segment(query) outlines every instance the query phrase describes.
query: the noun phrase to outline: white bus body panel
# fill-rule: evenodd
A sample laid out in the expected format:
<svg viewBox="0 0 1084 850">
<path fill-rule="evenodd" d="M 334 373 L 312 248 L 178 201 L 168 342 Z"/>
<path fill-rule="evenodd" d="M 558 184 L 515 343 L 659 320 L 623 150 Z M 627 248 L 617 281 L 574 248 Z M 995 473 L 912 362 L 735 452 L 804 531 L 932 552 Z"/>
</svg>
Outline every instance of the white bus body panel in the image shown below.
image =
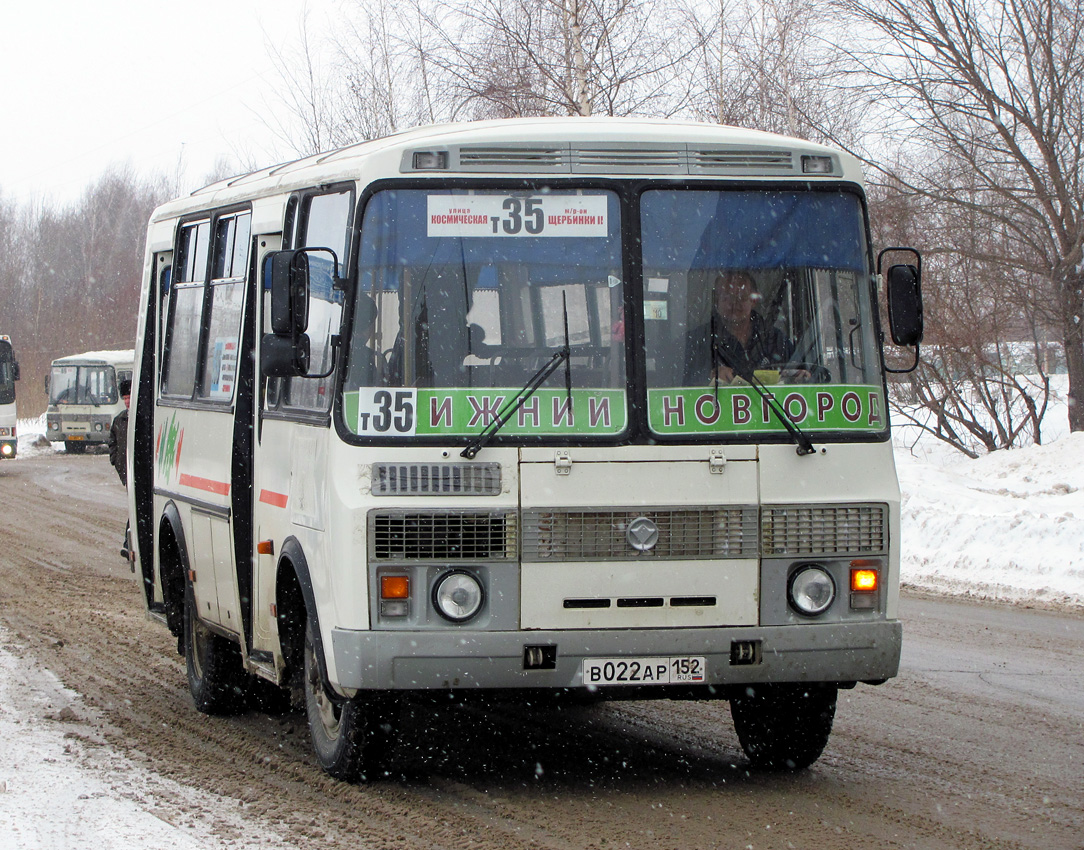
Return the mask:
<svg viewBox="0 0 1084 850">
<path fill-rule="evenodd" d="M 797 456 L 792 446 L 777 444 L 760 446 L 760 483 L 762 505 L 805 503 L 815 505 L 850 503 L 888 504 L 888 547 L 887 565 L 890 573 L 882 578 L 883 586 L 887 591 L 884 610 L 887 620 L 895 620 L 898 615 L 899 585 L 900 494 L 891 441 L 872 443 L 817 444 L 817 454 L 806 457 Z"/>
<path fill-rule="evenodd" d="M 707 626 L 756 624 L 758 612 L 758 562 L 756 558 L 733 559 L 724 562 L 700 560 L 667 561 L 644 554 L 643 559 L 596 562 L 523 563 L 521 567 L 522 593 L 522 629 L 538 629 Z M 627 462 L 584 462 L 576 449 L 570 450 L 571 471 L 557 475 L 552 455 L 549 462 L 524 463 L 521 467 L 522 508 L 642 508 L 680 509 L 684 507 L 756 505 L 757 501 L 756 462 L 738 461 L 727 463 L 723 474 L 710 473 L 705 451 L 701 448 L 701 460 L 681 462 L 640 461 L 635 447 L 624 450 Z M 664 606 L 648 608 L 567 609 L 563 604 L 566 597 L 664 597 L 715 596 L 717 603 L 713 608 Z"/>
</svg>

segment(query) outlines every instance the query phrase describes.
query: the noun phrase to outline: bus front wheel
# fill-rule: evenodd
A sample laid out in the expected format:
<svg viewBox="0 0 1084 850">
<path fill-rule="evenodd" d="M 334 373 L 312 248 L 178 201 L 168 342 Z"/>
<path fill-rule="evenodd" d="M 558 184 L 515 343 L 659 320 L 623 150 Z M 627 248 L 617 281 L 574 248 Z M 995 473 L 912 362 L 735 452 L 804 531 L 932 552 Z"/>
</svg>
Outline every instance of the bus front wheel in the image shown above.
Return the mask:
<svg viewBox="0 0 1084 850">
<path fill-rule="evenodd" d="M 229 640 L 210 631 L 198 618 L 193 593 L 188 590 L 185 601 L 184 642 L 188 684 L 197 710 L 210 715 L 231 715 L 243 712 L 247 706 L 247 675 L 244 671 L 238 647 Z"/>
<path fill-rule="evenodd" d="M 796 684 L 751 684 L 730 698 L 731 712 L 741 746 L 753 766 L 771 770 L 798 770 L 806 768 L 820 756 L 830 737 L 836 706 L 837 686 L 816 683 Z"/>
<path fill-rule="evenodd" d="M 392 706 L 389 698 L 360 693 L 352 699 L 335 699 L 325 688 L 316 656 L 313 620 L 307 622 L 304 647 L 304 684 L 306 711 L 314 750 L 321 768 L 333 778 L 349 782 L 370 780 L 387 774 L 387 758 L 392 736 Z"/>
</svg>

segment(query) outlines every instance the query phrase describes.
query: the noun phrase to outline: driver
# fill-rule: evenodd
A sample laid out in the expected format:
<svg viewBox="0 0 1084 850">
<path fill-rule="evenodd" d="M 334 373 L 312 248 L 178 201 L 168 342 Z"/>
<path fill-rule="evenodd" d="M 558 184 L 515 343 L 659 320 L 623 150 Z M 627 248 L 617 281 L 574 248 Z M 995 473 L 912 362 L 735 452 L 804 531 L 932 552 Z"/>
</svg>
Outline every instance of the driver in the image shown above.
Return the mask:
<svg viewBox="0 0 1084 850">
<path fill-rule="evenodd" d="M 686 354 L 685 385 L 699 386 L 716 381 L 730 383 L 737 374 L 748 374 L 756 369 L 782 367 L 793 357 L 794 344 L 776 327 L 767 321 L 756 309 L 760 296 L 752 275 L 744 270 L 720 270 L 714 279 L 712 312 L 709 321 L 693 329 L 689 334 Z"/>
</svg>

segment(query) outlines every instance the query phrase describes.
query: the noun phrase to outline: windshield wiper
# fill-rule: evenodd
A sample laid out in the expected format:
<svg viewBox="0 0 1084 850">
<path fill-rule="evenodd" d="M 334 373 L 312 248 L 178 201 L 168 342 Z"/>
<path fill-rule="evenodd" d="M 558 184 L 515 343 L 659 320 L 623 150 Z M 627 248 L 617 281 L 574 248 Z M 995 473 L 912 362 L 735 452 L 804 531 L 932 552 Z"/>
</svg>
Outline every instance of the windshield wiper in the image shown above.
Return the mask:
<svg viewBox="0 0 1084 850">
<path fill-rule="evenodd" d="M 777 419 L 789 433 L 795 443 L 798 456 L 814 454 L 816 450 L 808 436 L 789 417 L 778 400 L 755 375 L 750 363 L 747 359 L 743 367 L 726 350 L 713 332 L 711 341 L 712 351 L 712 368 L 717 390 L 718 384 L 715 366 L 716 358 L 754 388 Z M 714 332 L 714 315 L 712 324 Z"/>
<path fill-rule="evenodd" d="M 563 361 L 565 365 L 565 379 L 568 407 L 572 411 L 571 371 L 567 308 L 567 304 L 563 296 L 564 308 L 564 343 L 515 395 L 501 406 L 494 418 L 461 452 L 461 456 L 468 459 L 473 459 L 558 367 Z"/>
</svg>

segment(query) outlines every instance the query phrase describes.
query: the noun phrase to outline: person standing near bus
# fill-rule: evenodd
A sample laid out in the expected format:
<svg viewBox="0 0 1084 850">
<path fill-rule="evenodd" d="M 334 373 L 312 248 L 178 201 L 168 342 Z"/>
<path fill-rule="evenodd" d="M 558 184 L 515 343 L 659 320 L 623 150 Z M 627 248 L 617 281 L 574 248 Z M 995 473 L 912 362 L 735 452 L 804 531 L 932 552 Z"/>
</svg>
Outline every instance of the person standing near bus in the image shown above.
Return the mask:
<svg viewBox="0 0 1084 850">
<path fill-rule="evenodd" d="M 118 389 L 125 406 L 123 410 L 116 415 L 111 423 L 109 439 L 109 454 L 110 462 L 116 470 L 123 485 L 127 488 L 127 440 L 131 385 L 131 381 L 123 378 L 119 383 Z M 130 560 L 129 553 L 129 540 L 130 520 L 125 531 L 121 552 L 122 557 L 126 560 Z"/>
</svg>

